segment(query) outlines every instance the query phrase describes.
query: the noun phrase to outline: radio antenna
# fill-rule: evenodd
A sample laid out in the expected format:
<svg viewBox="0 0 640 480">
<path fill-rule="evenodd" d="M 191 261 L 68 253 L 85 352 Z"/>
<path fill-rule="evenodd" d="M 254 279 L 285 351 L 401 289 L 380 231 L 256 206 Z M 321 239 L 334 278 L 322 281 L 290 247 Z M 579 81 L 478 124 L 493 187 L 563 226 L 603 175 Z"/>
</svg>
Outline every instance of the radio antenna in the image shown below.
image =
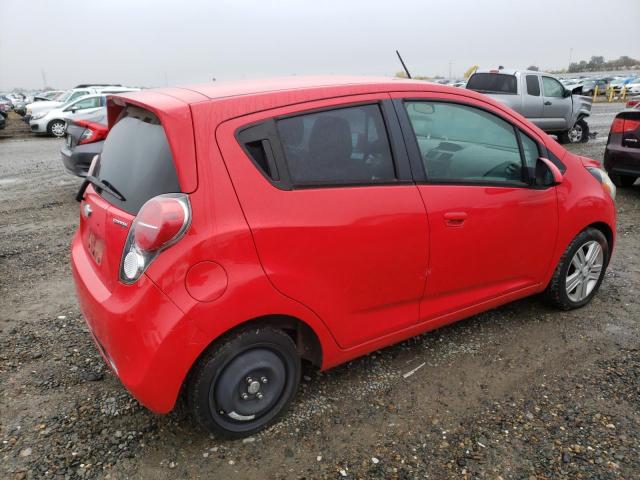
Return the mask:
<svg viewBox="0 0 640 480">
<path fill-rule="evenodd" d="M 410 73 L 405 64 L 398 50 L 396 50 L 396 53 L 399 59 L 406 74 L 409 79 L 411 79 L 412 78 Z"/>
</svg>

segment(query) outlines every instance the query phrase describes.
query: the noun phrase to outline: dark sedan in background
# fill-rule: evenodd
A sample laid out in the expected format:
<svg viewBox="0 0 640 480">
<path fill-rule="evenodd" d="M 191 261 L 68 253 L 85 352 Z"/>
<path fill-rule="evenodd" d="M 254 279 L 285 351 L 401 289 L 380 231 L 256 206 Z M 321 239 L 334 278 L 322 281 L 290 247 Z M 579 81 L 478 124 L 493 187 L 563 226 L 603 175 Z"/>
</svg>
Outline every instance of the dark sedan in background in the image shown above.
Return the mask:
<svg viewBox="0 0 640 480">
<path fill-rule="evenodd" d="M 617 114 L 611 126 L 604 157 L 604 166 L 614 183 L 618 186 L 626 187 L 633 185 L 640 175 L 640 103 L 636 103 L 633 108 L 626 109 Z"/>
<path fill-rule="evenodd" d="M 105 116 L 90 119 L 69 121 L 67 122 L 65 142 L 61 151 L 63 166 L 71 174 L 82 177 L 86 176 L 93 158 L 101 152 L 107 133 L 106 119 Z"/>
</svg>

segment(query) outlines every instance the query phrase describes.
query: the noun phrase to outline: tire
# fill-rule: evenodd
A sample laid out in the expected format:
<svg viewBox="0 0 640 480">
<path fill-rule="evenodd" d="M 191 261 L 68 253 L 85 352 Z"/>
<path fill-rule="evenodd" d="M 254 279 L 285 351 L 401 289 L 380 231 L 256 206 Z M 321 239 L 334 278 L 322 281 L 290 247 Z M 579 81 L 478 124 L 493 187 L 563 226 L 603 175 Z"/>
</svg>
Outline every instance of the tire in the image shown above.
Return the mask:
<svg viewBox="0 0 640 480">
<path fill-rule="evenodd" d="M 221 437 L 233 439 L 248 436 L 276 422 L 288 408 L 298 388 L 301 369 L 300 359 L 296 346 L 290 336 L 281 330 L 269 327 L 256 327 L 243 330 L 211 346 L 197 362 L 189 377 L 186 394 L 188 407 L 195 420 L 207 430 Z"/>
<path fill-rule="evenodd" d="M 607 240 L 601 231 L 593 228 L 588 228 L 577 235 L 569 245 L 560 260 L 549 284 L 544 293 L 545 299 L 554 306 L 563 310 L 569 310 L 579 308 L 589 303 L 598 290 L 604 277 L 609 261 L 609 248 Z M 580 271 L 575 262 L 580 262 L 578 251 L 582 249 L 582 253 L 588 260 L 591 246 L 597 251 L 596 245 L 600 246 L 601 256 L 597 257 L 590 268 L 586 263 L 587 272 Z M 574 289 L 567 282 L 575 283 L 576 279 L 584 279 Z M 586 284 L 585 290 L 579 290 Z M 596 270 L 597 264 L 601 266 Z M 584 280 L 586 274 L 586 283 Z M 573 276 L 577 273 L 577 277 Z"/>
<path fill-rule="evenodd" d="M 558 136 L 559 143 L 563 144 L 578 143 L 586 143 L 589 138 L 589 129 L 588 125 L 584 119 L 579 119 L 576 123 L 572 129 L 562 133 Z"/>
<path fill-rule="evenodd" d="M 65 121 L 57 119 L 51 121 L 47 126 L 47 130 L 48 134 L 57 138 L 62 138 L 65 134 Z"/>
<path fill-rule="evenodd" d="M 612 174 L 610 177 L 614 184 L 618 187 L 630 187 L 634 184 L 638 177 L 637 176 L 629 175 Z"/>
</svg>

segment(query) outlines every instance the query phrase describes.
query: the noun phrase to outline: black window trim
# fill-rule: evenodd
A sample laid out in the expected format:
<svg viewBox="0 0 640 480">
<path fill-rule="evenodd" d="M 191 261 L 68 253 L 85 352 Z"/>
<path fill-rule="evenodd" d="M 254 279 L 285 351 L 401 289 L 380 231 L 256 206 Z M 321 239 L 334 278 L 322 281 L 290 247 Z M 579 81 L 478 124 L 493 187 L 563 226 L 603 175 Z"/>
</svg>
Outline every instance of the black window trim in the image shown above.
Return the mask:
<svg viewBox="0 0 640 480">
<path fill-rule="evenodd" d="M 394 106 L 389 98 L 382 98 L 374 100 L 369 100 L 335 104 L 328 106 L 297 111 L 290 113 L 271 117 L 247 124 L 237 128 L 234 135 L 239 145 L 260 173 L 273 186 L 284 191 L 326 188 L 369 187 L 410 185 L 414 184 L 413 173 L 402 132 Z M 279 120 L 317 113 L 362 106 L 375 105 L 379 108 L 388 142 L 396 177 L 394 181 L 383 180 L 378 182 L 338 182 L 334 181 L 320 182 L 294 182 L 290 173 L 284 150 L 276 124 Z M 279 175 L 279 179 L 272 178 L 260 167 L 247 150 L 243 141 L 243 133 L 260 126 L 263 124 L 268 125 L 271 129 L 268 138 L 272 151 L 274 165 Z"/>
<path fill-rule="evenodd" d="M 543 94 L 541 82 L 541 75 L 529 73 L 527 73 L 523 76 L 525 76 L 525 80 L 526 92 L 528 96 L 541 97 L 543 96 Z M 538 88 L 538 93 L 537 95 L 529 93 L 529 85 L 528 81 L 529 77 L 535 77 L 537 82 Z"/>
<path fill-rule="evenodd" d="M 414 177 L 415 183 L 419 185 L 454 185 L 477 186 L 493 186 L 509 188 L 523 188 L 539 190 L 549 188 L 549 186 L 536 186 L 532 180 L 535 176 L 535 172 L 530 172 L 526 165 L 522 143 L 520 136 L 522 134 L 526 135 L 536 143 L 538 147 L 539 155 L 548 158 L 562 171 L 561 165 L 566 171 L 565 166 L 554 156 L 555 161 L 550 158 L 549 152 L 541 142 L 532 137 L 502 115 L 482 106 L 467 102 L 462 99 L 447 99 L 409 96 L 402 98 L 395 98 L 393 102 L 403 133 L 412 169 L 416 173 Z M 495 116 L 508 123 L 514 130 L 518 145 L 522 167 L 527 180 L 526 182 L 473 181 L 461 179 L 455 179 L 437 180 L 429 179 L 424 166 L 414 130 L 405 107 L 406 102 L 417 102 L 450 103 L 478 109 Z"/>
<path fill-rule="evenodd" d="M 508 92 L 488 91 L 478 90 L 464 86 L 469 90 L 484 94 L 493 95 L 519 95 L 519 91 L 520 87 L 518 84 L 518 78 L 516 74 L 511 74 L 500 72 L 475 72 L 469 77 L 469 81 L 474 75 L 498 75 L 511 76 L 516 79 L 516 92 Z"/>
</svg>

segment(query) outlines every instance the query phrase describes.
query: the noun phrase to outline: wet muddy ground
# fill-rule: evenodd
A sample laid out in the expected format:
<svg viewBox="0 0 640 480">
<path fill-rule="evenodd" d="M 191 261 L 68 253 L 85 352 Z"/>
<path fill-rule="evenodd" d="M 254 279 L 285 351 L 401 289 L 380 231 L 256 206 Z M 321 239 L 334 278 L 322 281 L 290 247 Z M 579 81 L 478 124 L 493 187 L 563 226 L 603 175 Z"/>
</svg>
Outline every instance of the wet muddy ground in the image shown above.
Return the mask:
<svg viewBox="0 0 640 480">
<path fill-rule="evenodd" d="M 555 311 L 534 297 L 522 300 L 383 350 L 324 373 L 307 368 L 294 406 L 281 423 L 252 438 L 234 442 L 220 441 L 197 428 L 181 408 L 166 416 L 156 416 L 138 405 L 103 364 L 87 332 L 75 299 L 69 266 L 69 243 L 77 222 L 78 210 L 74 195 L 81 181 L 64 173 L 59 158 L 61 140 L 25 137 L 0 141 L 0 478 L 148 478 L 153 480 L 183 478 L 435 478 L 545 479 L 550 478 L 640 478 L 640 259 L 640 186 L 618 191 L 618 244 L 601 290 L 589 306 L 572 312 Z M 609 126 L 620 105 L 595 105 L 590 124 L 597 137 L 588 143 L 569 148 L 601 161 Z M 423 364 L 411 377 L 402 375 Z"/>
</svg>

